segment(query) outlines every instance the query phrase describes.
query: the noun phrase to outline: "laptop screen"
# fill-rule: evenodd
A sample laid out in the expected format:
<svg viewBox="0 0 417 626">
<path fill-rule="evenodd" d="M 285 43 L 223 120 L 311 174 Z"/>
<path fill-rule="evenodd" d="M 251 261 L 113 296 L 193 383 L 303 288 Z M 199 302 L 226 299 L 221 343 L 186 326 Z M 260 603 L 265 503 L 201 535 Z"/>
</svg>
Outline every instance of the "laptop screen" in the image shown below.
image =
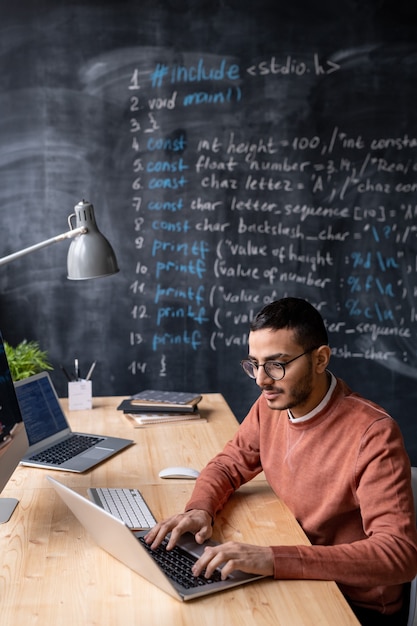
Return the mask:
<svg viewBox="0 0 417 626">
<path fill-rule="evenodd" d="M 69 427 L 68 426 L 66 419 L 55 393 L 48 376 L 46 375 L 35 379 L 26 381 L 16 386 L 16 392 L 25 425 L 30 446 L 31 446 Z"/>
</svg>

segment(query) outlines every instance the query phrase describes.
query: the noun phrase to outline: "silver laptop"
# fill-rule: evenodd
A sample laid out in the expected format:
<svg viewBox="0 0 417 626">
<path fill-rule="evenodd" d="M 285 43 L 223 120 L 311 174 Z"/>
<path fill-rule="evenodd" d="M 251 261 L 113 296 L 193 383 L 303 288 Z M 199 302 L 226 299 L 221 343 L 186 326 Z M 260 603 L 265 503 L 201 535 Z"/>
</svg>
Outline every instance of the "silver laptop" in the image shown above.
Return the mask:
<svg viewBox="0 0 417 626">
<path fill-rule="evenodd" d="M 29 449 L 22 459 L 20 464 L 30 466 L 76 472 L 83 472 L 90 469 L 133 443 L 133 440 L 85 433 L 72 432 L 60 403 L 58 396 L 48 373 L 43 372 L 14 383 L 16 393 L 29 442 Z"/>
<path fill-rule="evenodd" d="M 171 558 L 175 556 L 173 551 L 180 552 L 180 557 L 194 561 L 201 555 L 206 545 L 216 545 L 211 541 L 201 545 L 197 544 L 191 534 L 184 535 L 172 552 L 166 552 L 162 546 L 154 553 L 140 541 L 148 531 L 133 532 L 119 519 L 113 516 L 103 509 L 49 476 L 49 480 L 59 495 L 98 545 L 128 567 L 169 595 L 181 601 L 186 601 L 211 594 L 263 578 L 263 576 L 236 571 L 224 581 L 207 582 L 203 577 L 197 578 L 190 576 L 192 580 L 191 585 L 179 581 L 180 576 L 175 576 L 176 580 L 165 570 L 165 566 L 161 563 L 162 551 Z M 178 574 L 181 566 L 175 565 L 174 569 Z M 185 566 L 186 570 L 190 569 L 191 565 L 187 562 Z"/>
</svg>

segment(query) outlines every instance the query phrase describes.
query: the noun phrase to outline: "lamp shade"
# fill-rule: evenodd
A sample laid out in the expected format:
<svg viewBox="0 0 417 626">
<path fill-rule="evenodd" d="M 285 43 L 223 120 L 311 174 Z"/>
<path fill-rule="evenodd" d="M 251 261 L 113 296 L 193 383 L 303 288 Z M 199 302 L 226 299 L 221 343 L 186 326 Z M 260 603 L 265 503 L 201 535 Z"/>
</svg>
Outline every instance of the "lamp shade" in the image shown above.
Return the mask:
<svg viewBox="0 0 417 626">
<path fill-rule="evenodd" d="M 67 263 L 68 279 L 75 280 L 81 280 L 112 275 L 119 271 L 115 254 L 109 242 L 98 229 L 95 219 L 93 205 L 83 200 L 74 207 L 75 212 L 69 216 L 68 221 L 71 228 L 80 228 L 85 229 L 83 233 L 76 236 L 71 243 L 68 252 Z M 75 227 L 72 223 L 75 218 Z"/>
</svg>

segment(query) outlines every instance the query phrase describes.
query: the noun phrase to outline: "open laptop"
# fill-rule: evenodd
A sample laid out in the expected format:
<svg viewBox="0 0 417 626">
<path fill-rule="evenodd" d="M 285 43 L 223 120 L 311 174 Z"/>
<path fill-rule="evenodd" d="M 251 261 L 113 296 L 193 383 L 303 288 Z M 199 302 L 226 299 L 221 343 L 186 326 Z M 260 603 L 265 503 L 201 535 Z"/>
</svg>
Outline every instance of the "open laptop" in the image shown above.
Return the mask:
<svg viewBox="0 0 417 626">
<path fill-rule="evenodd" d="M 14 383 L 15 389 L 29 442 L 29 449 L 20 462 L 23 465 L 76 472 L 83 472 L 90 469 L 133 443 L 133 440 L 85 433 L 72 432 L 48 372 L 43 372 Z"/>
<path fill-rule="evenodd" d="M 47 476 L 49 480 L 61 498 L 99 546 L 154 585 L 178 600 L 185 601 L 211 594 L 263 578 L 263 576 L 235 571 L 224 581 L 206 582 L 201 576 L 198 580 L 193 576 L 196 586 L 188 587 L 173 579 L 166 574 L 159 561 L 156 550 L 153 558 L 151 549 L 139 541 L 148 531 L 132 532 L 123 522 L 92 502 L 51 477 Z M 201 555 L 206 545 L 216 545 L 212 540 L 202 545 L 197 544 L 190 533 L 181 537 L 177 545 L 184 552 L 194 561 Z M 171 551 L 167 552 L 162 547 L 157 550 L 164 551 L 166 555 L 171 555 Z M 187 564 L 187 570 L 192 566 Z"/>
</svg>

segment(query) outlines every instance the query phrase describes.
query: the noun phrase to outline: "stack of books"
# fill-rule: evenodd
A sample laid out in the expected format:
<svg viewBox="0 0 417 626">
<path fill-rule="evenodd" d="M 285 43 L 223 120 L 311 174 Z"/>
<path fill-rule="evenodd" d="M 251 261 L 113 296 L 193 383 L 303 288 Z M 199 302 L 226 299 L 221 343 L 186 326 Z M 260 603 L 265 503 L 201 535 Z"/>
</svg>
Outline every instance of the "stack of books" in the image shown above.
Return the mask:
<svg viewBox="0 0 417 626">
<path fill-rule="evenodd" d="M 198 404 L 201 399 L 201 395 L 196 393 L 154 390 L 144 390 L 123 401 L 117 408 L 133 421 L 136 427 L 141 427 L 150 424 L 176 422 L 202 419 L 198 409 Z"/>
</svg>

